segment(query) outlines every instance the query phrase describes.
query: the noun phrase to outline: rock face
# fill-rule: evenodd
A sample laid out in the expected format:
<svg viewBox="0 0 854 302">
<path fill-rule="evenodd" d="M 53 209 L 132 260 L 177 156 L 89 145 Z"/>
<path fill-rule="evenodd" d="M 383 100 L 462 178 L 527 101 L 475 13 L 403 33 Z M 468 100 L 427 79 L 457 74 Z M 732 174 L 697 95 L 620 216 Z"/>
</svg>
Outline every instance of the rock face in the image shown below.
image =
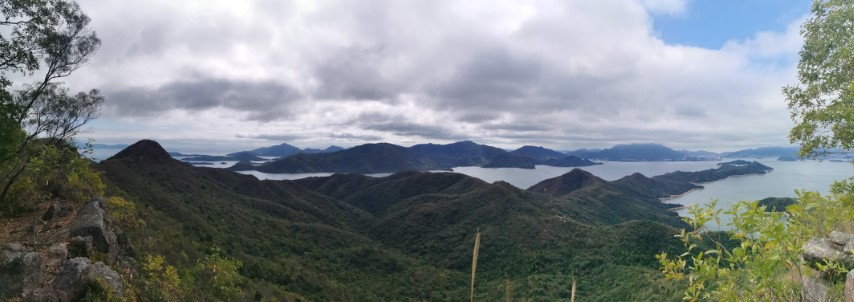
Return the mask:
<svg viewBox="0 0 854 302">
<path fill-rule="evenodd" d="M 833 231 L 828 238 L 812 238 L 804 245 L 801 257 L 808 263 L 813 266 L 826 261 L 833 261 L 842 265 L 849 271 L 846 276 L 844 287 L 844 297 L 846 302 L 854 302 L 854 255 L 851 254 L 854 249 L 854 235 Z M 824 279 L 826 276 L 804 276 L 802 281 L 804 286 L 803 295 L 804 301 L 814 301 L 816 302 L 833 301 L 833 298 L 828 293 L 831 283 Z"/>
<path fill-rule="evenodd" d="M 851 270 L 846 276 L 846 282 L 844 287 L 844 291 L 845 301 L 848 302 L 854 302 L 854 270 Z"/>
<path fill-rule="evenodd" d="M 45 278 L 45 274 L 42 269 L 43 265 L 43 259 L 39 253 L 35 252 L 30 252 L 24 253 L 22 245 L 15 243 L 7 244 L 2 247 L 2 259 L 0 259 L 0 299 L 11 297 L 10 293 L 21 293 L 25 294 L 31 292 L 41 284 Z"/>
<path fill-rule="evenodd" d="M 8 243 L 0 246 L 0 300 L 24 298 L 20 301 L 78 301 L 86 295 L 87 290 L 97 283 L 95 288 L 121 295 L 124 291 L 120 275 L 106 264 L 102 262 L 94 262 L 87 257 L 97 256 L 111 263 L 134 251 L 126 237 L 121 240 L 117 240 L 121 231 L 111 225 L 102 199 L 96 198 L 79 209 L 75 217 L 61 233 L 68 235 L 60 242 L 49 242 L 29 248 L 19 243 Z M 70 214 L 70 209 L 63 209 L 61 205 L 53 204 L 44 217 L 49 221 Z"/>
<path fill-rule="evenodd" d="M 833 231 L 829 238 L 812 238 L 804 245 L 802 255 L 804 259 L 811 263 L 820 263 L 826 260 L 836 261 L 845 266 L 846 269 L 850 270 L 854 269 L 854 256 L 850 252 L 854 247 L 854 235 L 837 232 Z"/>
<path fill-rule="evenodd" d="M 88 203 L 78 210 L 77 215 L 69 227 L 69 237 L 74 238 L 74 237 L 91 238 L 92 249 L 100 253 L 112 256 L 110 260 L 115 260 L 115 255 L 119 250 L 116 235 L 111 228 L 108 228 L 106 219 L 106 212 L 104 208 L 104 202 L 102 198 L 98 198 Z"/>
<path fill-rule="evenodd" d="M 86 294 L 87 285 L 93 282 L 97 282 L 118 294 L 123 294 L 123 289 L 121 279 L 117 273 L 102 262 L 93 263 L 89 258 L 77 257 L 66 261 L 53 281 L 49 286 L 36 290 L 29 296 L 30 300 L 53 301 L 76 301 L 82 298 Z"/>
</svg>

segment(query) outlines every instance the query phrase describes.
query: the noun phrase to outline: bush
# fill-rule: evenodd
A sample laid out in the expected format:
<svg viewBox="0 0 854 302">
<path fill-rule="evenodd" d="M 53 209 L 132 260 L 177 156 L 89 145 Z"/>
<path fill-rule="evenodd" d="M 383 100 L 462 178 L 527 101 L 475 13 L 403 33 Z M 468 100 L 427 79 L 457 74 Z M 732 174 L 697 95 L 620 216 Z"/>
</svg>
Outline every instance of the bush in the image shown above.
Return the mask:
<svg viewBox="0 0 854 302">
<path fill-rule="evenodd" d="M 684 299 L 690 301 L 705 300 L 728 301 L 793 301 L 801 299 L 803 277 L 811 276 L 814 269 L 825 275 L 839 275 L 841 266 L 834 262 L 822 263 L 813 268 L 800 257 L 803 245 L 812 237 L 825 237 L 832 231 L 851 232 L 854 228 L 850 218 L 854 216 L 854 188 L 851 180 L 835 183 L 831 194 L 826 196 L 813 192 L 797 192 L 797 202 L 785 208 L 788 215 L 778 212 L 769 212 L 757 202 L 739 202 L 723 213 L 732 216 L 732 222 L 727 224 L 729 239 L 738 242 L 735 246 L 717 240 L 706 231 L 706 225 L 721 226 L 720 214 L 723 210 L 716 208 L 716 201 L 704 207 L 692 206 L 689 211 L 691 216 L 685 219 L 694 230 L 689 232 L 683 229 L 677 237 L 681 239 L 686 250 L 682 255 L 674 256 L 663 253 L 656 255 L 665 278 L 681 283 L 684 287 Z M 704 240 L 714 242 L 713 247 L 709 249 L 700 248 Z M 840 290 L 830 292 L 840 295 L 834 300 L 842 300 Z"/>
</svg>

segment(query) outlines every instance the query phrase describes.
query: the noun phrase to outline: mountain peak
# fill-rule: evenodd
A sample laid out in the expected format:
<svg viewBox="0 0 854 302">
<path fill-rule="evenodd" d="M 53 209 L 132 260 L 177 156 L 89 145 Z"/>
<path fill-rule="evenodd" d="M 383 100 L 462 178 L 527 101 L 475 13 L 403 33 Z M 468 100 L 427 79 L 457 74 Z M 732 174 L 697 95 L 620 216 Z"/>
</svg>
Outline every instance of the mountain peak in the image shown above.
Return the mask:
<svg viewBox="0 0 854 302">
<path fill-rule="evenodd" d="M 147 139 L 143 139 L 131 145 L 108 159 L 108 160 L 115 159 L 125 159 L 123 158 L 154 160 L 160 162 L 164 162 L 173 159 L 163 147 L 158 142 Z"/>
<path fill-rule="evenodd" d="M 552 196 L 559 197 L 582 188 L 597 183 L 605 182 L 602 179 L 584 170 L 576 168 L 567 173 L 560 176 L 542 181 L 529 188 L 528 191 L 544 193 Z"/>
</svg>

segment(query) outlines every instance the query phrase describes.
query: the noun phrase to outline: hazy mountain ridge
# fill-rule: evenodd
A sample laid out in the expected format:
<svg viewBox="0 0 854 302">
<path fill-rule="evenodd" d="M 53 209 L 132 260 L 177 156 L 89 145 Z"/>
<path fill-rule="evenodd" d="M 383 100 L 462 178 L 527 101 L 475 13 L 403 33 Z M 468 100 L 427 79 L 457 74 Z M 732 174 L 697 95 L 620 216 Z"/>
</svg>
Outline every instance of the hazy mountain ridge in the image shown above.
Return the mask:
<svg viewBox="0 0 854 302">
<path fill-rule="evenodd" d="M 678 151 L 660 144 L 653 144 L 624 144 L 616 145 L 610 148 L 599 150 L 594 150 L 582 149 L 566 152 L 567 155 L 575 155 L 590 159 L 598 160 L 619 161 L 684 161 L 707 160 L 718 160 L 721 158 L 716 153 L 704 151 Z"/>
<path fill-rule="evenodd" d="M 405 147 L 387 143 L 366 144 L 331 153 L 311 154 L 298 154 L 257 165 L 249 163 L 241 163 L 230 168 L 232 171 L 253 170 L 268 173 L 301 173 L 324 172 L 359 173 L 369 174 L 374 173 L 393 173 L 407 171 L 449 170 L 454 167 L 467 166 L 480 166 L 488 168 L 500 167 L 533 169 L 537 164 L 560 166 L 588 166 L 596 163 L 572 156 L 566 156 L 552 150 L 542 149 L 546 152 L 550 151 L 560 157 L 556 158 L 548 157 L 544 160 L 518 155 L 498 148 L 469 141 L 463 141 L 445 145 L 431 144 L 422 144 Z"/>
<path fill-rule="evenodd" d="M 324 149 L 306 148 L 302 149 L 283 142 L 282 144 L 245 151 L 235 152 L 226 155 L 229 156 L 233 156 L 243 152 L 252 154 L 258 156 L 266 156 L 285 157 L 296 154 L 303 153 L 308 154 L 336 152 L 345 149 L 338 146 L 332 145 Z"/>
</svg>

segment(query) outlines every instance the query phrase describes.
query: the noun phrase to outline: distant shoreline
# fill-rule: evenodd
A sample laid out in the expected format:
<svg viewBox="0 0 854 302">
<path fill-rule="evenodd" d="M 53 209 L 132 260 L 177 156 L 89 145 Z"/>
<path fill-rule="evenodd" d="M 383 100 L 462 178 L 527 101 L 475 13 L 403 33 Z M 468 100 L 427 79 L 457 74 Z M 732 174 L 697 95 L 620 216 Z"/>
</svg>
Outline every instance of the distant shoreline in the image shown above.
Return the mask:
<svg viewBox="0 0 854 302">
<path fill-rule="evenodd" d="M 702 187 L 694 188 L 692 189 L 680 194 L 671 195 L 668 197 L 662 197 L 658 199 L 661 201 L 665 201 L 681 197 L 695 191 L 702 190 L 705 188 L 701 186 Z"/>
</svg>

